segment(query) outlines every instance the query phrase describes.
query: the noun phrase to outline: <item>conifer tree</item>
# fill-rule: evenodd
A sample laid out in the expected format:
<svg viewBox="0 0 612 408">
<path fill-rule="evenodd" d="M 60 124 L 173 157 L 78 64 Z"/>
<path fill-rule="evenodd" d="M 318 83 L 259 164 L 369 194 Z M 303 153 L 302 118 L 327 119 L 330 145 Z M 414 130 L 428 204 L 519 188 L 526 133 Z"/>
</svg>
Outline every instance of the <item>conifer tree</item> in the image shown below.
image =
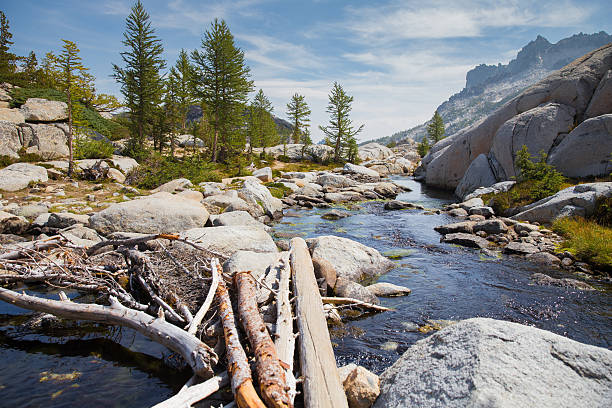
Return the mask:
<svg viewBox="0 0 612 408">
<path fill-rule="evenodd" d="M 427 135 L 424 135 L 422 140 L 417 146 L 417 151 L 421 157 L 423 157 L 427 154 L 431 147 L 429 140 Z"/>
<path fill-rule="evenodd" d="M 69 161 L 68 176 L 72 177 L 74 163 L 73 160 L 73 141 L 74 119 L 80 115 L 75 115 L 76 110 L 78 113 L 79 105 L 76 101 L 82 97 L 82 93 L 91 77 L 86 74 L 87 69 L 82 64 L 79 54 L 80 51 L 74 42 L 66 40 L 62 40 L 64 43 L 61 53 L 56 57 L 56 64 L 60 71 L 59 82 L 61 88 L 66 94 L 68 110 L 68 133 Z"/>
<path fill-rule="evenodd" d="M 12 35 L 9 30 L 10 30 L 9 21 L 4 12 L 0 11 L 0 82 L 10 82 L 13 80 L 16 68 L 16 64 L 19 59 L 17 56 L 9 51 L 13 41 L 11 41 Z"/>
<path fill-rule="evenodd" d="M 272 117 L 273 106 L 261 89 L 260 89 L 254 98 L 253 102 L 249 108 L 249 116 L 248 133 L 250 146 L 249 151 L 252 152 L 252 147 L 263 147 L 265 156 L 265 148 L 275 143 L 278 138 L 278 133 L 276 125 Z"/>
<path fill-rule="evenodd" d="M 177 60 L 175 66 L 171 68 L 169 75 L 173 83 L 175 94 L 177 112 L 179 116 L 181 133 L 185 133 L 186 130 L 187 116 L 190 106 L 196 104 L 196 99 L 194 93 L 194 77 L 195 73 L 187 52 L 183 48 L 180 52 Z"/>
<path fill-rule="evenodd" d="M 326 110 L 330 115 L 329 126 L 319 126 L 326 136 L 326 143 L 334 148 L 334 161 L 339 162 L 345 158 L 347 159 L 355 153 L 350 151 L 356 146 L 355 136 L 363 130 L 364 124 L 360 125 L 358 129 L 353 128 L 352 121 L 349 116 L 352 108 L 353 97 L 346 94 L 341 85 L 335 82 L 329 95 L 329 102 Z"/>
<path fill-rule="evenodd" d="M 287 105 L 287 111 L 286 113 L 293 125 L 291 136 L 292 141 L 295 143 L 300 143 L 303 134 L 308 127 L 310 121 L 309 116 L 311 112 L 305 100 L 304 96 L 297 93 L 295 93 Z"/>
<path fill-rule="evenodd" d="M 29 55 L 22 60 L 21 69 L 21 75 L 23 79 L 26 84 L 31 85 L 38 83 L 39 72 L 38 63 L 36 55 L 32 50 Z"/>
<path fill-rule="evenodd" d="M 145 10 L 140 0 L 132 8 L 130 13 L 126 20 L 126 29 L 122 43 L 128 50 L 121 53 L 124 67 L 113 64 L 114 77 L 121 85 L 121 92 L 125 98 L 125 102 L 130 114 L 130 131 L 131 135 L 130 146 L 135 152 L 144 148 L 145 137 L 146 133 L 151 131 L 150 125 L 154 120 L 156 109 L 161 100 L 163 88 L 163 81 L 160 71 L 165 67 L 165 63 L 161 56 L 163 52 L 163 47 L 161 41 L 155 34 L 155 30 L 151 27 L 150 16 Z"/>
<path fill-rule="evenodd" d="M 253 84 L 250 79 L 250 70 L 245 64 L 243 51 L 235 45 L 234 38 L 224 20 L 215 19 L 202 39 L 201 50 L 194 50 L 191 55 L 196 68 L 196 87 L 198 95 L 206 105 L 213 131 L 211 149 L 211 161 L 226 160 L 232 155 L 240 152 L 244 147 L 244 133 L 242 129 L 244 125 L 245 117 L 244 113 L 249 93 L 253 90 Z"/>
<path fill-rule="evenodd" d="M 41 64 L 39 75 L 39 87 L 46 88 L 55 89 L 58 87 L 59 79 L 59 72 L 56 65 L 56 56 L 51 52 L 47 52 Z"/>
<path fill-rule="evenodd" d="M 445 128 L 443 120 L 440 114 L 436 110 L 430 122 L 427 126 L 427 132 L 430 140 L 433 145 L 444 138 Z"/>
</svg>

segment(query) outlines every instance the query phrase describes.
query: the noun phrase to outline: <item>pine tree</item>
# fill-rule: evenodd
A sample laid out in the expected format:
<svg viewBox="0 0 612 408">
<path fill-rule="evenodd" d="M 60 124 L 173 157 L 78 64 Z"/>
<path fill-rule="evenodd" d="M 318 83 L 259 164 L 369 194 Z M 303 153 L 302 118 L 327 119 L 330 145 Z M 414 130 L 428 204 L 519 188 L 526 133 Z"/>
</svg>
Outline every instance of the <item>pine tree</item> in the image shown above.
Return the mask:
<svg viewBox="0 0 612 408">
<path fill-rule="evenodd" d="M 224 20 L 215 19 L 202 40 L 201 50 L 192 51 L 192 58 L 196 67 L 196 85 L 198 93 L 202 100 L 206 104 L 213 130 L 213 137 L 211 149 L 211 160 L 216 163 L 220 157 L 222 161 L 243 150 L 245 141 L 243 129 L 245 120 L 244 112 L 249 92 L 253 91 L 253 84 L 250 78 L 250 69 L 245 65 L 244 52 L 235 45 L 234 38 Z"/>
<path fill-rule="evenodd" d="M 189 59 L 188 53 L 183 48 L 179 54 L 178 58 L 174 67 L 171 68 L 170 72 L 170 76 L 174 84 L 175 90 L 175 95 L 178 113 L 180 118 L 180 124 L 181 132 L 185 133 L 186 130 L 187 116 L 190 106 L 195 104 L 196 100 L 194 92 L 194 68 Z"/>
<path fill-rule="evenodd" d="M 309 125 L 310 120 L 309 117 L 311 111 L 305 101 L 305 96 L 295 93 L 292 97 L 290 102 L 287 105 L 287 111 L 286 113 L 293 125 L 293 129 L 291 134 L 291 138 L 294 143 L 300 143 L 302 135 Z"/>
<path fill-rule="evenodd" d="M 16 68 L 16 64 L 19 59 L 15 54 L 9 52 L 10 46 L 14 43 L 11 41 L 12 35 L 9 30 L 10 29 L 8 17 L 0 10 L 0 82 L 11 82 L 13 81 Z"/>
<path fill-rule="evenodd" d="M 23 59 L 21 66 L 21 75 L 25 83 L 31 86 L 38 82 L 39 75 L 39 71 L 37 58 L 35 53 L 32 50 L 29 55 Z"/>
<path fill-rule="evenodd" d="M 121 90 L 130 114 L 130 131 L 131 135 L 130 146 L 135 152 L 144 149 L 145 137 L 146 133 L 151 131 L 150 125 L 154 120 L 156 109 L 161 100 L 163 88 L 163 81 L 160 72 L 166 65 L 162 58 L 163 48 L 161 41 L 155 34 L 155 30 L 151 27 L 150 16 L 145 10 L 140 0 L 132 7 L 130 15 L 126 18 L 126 29 L 122 43 L 129 50 L 121 53 L 125 68 L 113 63 L 114 77 L 121 85 Z"/>
<path fill-rule="evenodd" d="M 39 75 L 39 87 L 45 88 L 56 89 L 59 85 L 59 71 L 56 65 L 56 56 L 51 52 L 47 52 L 41 64 Z"/>
<path fill-rule="evenodd" d="M 249 116 L 248 133 L 250 146 L 249 151 L 252 152 L 252 147 L 263 147 L 265 156 L 265 148 L 275 143 L 278 139 L 278 133 L 277 128 L 272 116 L 273 106 L 260 88 L 249 108 Z"/>
<path fill-rule="evenodd" d="M 60 71 L 59 83 L 61 88 L 66 94 L 68 110 L 68 135 L 69 161 L 68 176 L 72 177 L 74 163 L 73 160 L 73 132 L 75 117 L 79 118 L 79 112 L 80 105 L 75 102 L 82 97 L 83 90 L 87 82 L 91 77 L 86 74 L 87 69 L 82 64 L 79 54 L 80 51 L 74 42 L 66 40 L 62 40 L 64 43 L 61 53 L 56 57 L 56 63 Z"/>
<path fill-rule="evenodd" d="M 329 102 L 326 110 L 330 115 L 330 122 L 329 126 L 319 126 L 326 136 L 326 143 L 334 148 L 334 161 L 339 162 L 344 158 L 347 158 L 352 155 L 351 148 L 356 145 L 355 136 L 363 130 L 363 124 L 356 129 L 353 128 L 352 121 L 349 116 L 352 107 L 353 97 L 346 94 L 341 85 L 334 81 L 333 87 L 329 95 Z"/>
<path fill-rule="evenodd" d="M 417 151 L 421 157 L 423 157 L 427 154 L 431 147 L 428 137 L 425 134 L 422 141 L 417 145 Z"/>
<path fill-rule="evenodd" d="M 433 145 L 444 138 L 445 128 L 443 120 L 440 114 L 436 110 L 430 122 L 427 126 L 427 132 L 430 140 Z"/>
</svg>

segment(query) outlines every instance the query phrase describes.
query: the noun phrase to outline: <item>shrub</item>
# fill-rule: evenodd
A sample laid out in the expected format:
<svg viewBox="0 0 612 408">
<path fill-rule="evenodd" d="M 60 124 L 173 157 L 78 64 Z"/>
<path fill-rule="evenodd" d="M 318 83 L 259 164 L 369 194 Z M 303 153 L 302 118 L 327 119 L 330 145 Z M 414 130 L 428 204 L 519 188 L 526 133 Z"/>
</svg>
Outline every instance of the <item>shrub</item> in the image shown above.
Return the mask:
<svg viewBox="0 0 612 408">
<path fill-rule="evenodd" d="M 282 162 L 285 163 L 290 163 L 291 161 L 291 160 L 288 156 L 284 155 L 279 155 L 281 156 L 278 156 L 277 160 Z"/>
<path fill-rule="evenodd" d="M 595 209 L 591 219 L 600 225 L 608 227 L 612 227 L 612 197 L 606 197 L 602 196 L 597 199 Z"/>
<path fill-rule="evenodd" d="M 128 174 L 127 182 L 140 188 L 151 189 L 158 187 L 163 184 L 174 179 L 181 178 L 188 178 L 192 183 L 197 184 L 206 181 L 211 181 L 220 182 L 221 178 L 216 169 L 213 163 L 206 162 L 199 158 L 175 158 L 167 156 L 152 155 L 146 160 Z"/>
<path fill-rule="evenodd" d="M 110 158 L 114 151 L 114 147 L 109 143 L 103 140 L 94 140 L 85 136 L 81 136 L 74 139 L 74 159 L 101 159 Z"/>
<path fill-rule="evenodd" d="M 294 191 L 292 190 L 281 183 L 271 182 L 267 183 L 265 183 L 265 185 L 270 191 L 273 196 L 277 198 L 281 199 L 287 195 L 291 194 Z"/>
<path fill-rule="evenodd" d="M 554 222 L 552 227 L 555 232 L 563 236 L 567 240 L 560 244 L 561 248 L 566 249 L 580 260 L 593 265 L 597 268 L 606 271 L 612 271 L 612 229 L 604 226 L 599 225 L 593 221 L 580 218 L 562 218 Z"/>
<path fill-rule="evenodd" d="M 547 155 L 543 150 L 539 154 L 539 158 L 535 163 L 532 159 L 532 156 L 529 154 L 527 146 L 523 145 L 521 149 L 517 153 L 515 163 L 518 171 L 517 182 L 527 182 L 531 188 L 529 194 L 530 198 L 534 201 L 536 201 L 554 194 L 560 190 L 565 180 L 562 174 L 552 166 L 546 163 Z"/>
</svg>

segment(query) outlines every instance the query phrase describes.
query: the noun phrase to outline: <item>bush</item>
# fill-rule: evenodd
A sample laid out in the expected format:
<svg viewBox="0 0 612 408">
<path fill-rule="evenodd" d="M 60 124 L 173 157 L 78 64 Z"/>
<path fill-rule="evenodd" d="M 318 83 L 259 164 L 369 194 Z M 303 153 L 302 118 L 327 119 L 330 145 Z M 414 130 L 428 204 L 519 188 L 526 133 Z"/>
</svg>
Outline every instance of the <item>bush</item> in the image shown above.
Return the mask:
<svg viewBox="0 0 612 408">
<path fill-rule="evenodd" d="M 290 163 L 292 161 L 288 156 L 284 155 L 279 155 L 281 156 L 278 156 L 277 160 L 282 162 L 285 163 Z"/>
<path fill-rule="evenodd" d="M 102 140 L 94 140 L 85 136 L 81 136 L 74 139 L 74 159 L 104 159 L 109 158 L 113 155 L 114 147 L 109 143 Z"/>
<path fill-rule="evenodd" d="M 543 150 L 539 154 L 539 158 L 537 162 L 532 161 L 532 156 L 529 154 L 527 146 L 523 145 L 521 149 L 517 153 L 515 163 L 518 171 L 517 182 L 524 182 L 529 183 L 530 188 L 529 195 L 532 200 L 536 201 L 557 193 L 561 188 L 565 180 L 562 174 L 552 166 L 546 163 L 547 155 Z"/>
<path fill-rule="evenodd" d="M 220 182 L 221 178 L 213 163 L 206 162 L 199 158 L 175 158 L 167 156 L 152 155 L 146 160 L 128 174 L 127 182 L 140 188 L 149 189 L 153 189 L 169 181 L 179 178 L 188 178 L 192 183 L 197 184 L 206 181 Z"/>
<path fill-rule="evenodd" d="M 560 246 L 570 252 L 580 260 L 593 265 L 597 268 L 606 271 L 612 271 L 612 229 L 604 226 L 599 225 L 593 221 L 580 218 L 562 218 L 553 223 L 553 231 L 567 239 Z"/>
<path fill-rule="evenodd" d="M 265 184 L 265 185 L 270 191 L 273 196 L 277 198 L 281 199 L 290 194 L 294 191 L 290 189 L 290 188 L 281 183 L 272 182 L 266 183 Z"/>
<path fill-rule="evenodd" d="M 12 98 L 10 105 L 13 108 L 17 108 L 24 104 L 29 98 L 39 98 L 56 101 L 67 102 L 67 99 L 65 93 L 54 89 L 44 88 L 13 88 L 10 93 Z"/>
<path fill-rule="evenodd" d="M 612 227 L 612 197 L 606 197 L 602 196 L 597 199 L 595 209 L 591 219 L 600 225 L 607 227 Z"/>
</svg>

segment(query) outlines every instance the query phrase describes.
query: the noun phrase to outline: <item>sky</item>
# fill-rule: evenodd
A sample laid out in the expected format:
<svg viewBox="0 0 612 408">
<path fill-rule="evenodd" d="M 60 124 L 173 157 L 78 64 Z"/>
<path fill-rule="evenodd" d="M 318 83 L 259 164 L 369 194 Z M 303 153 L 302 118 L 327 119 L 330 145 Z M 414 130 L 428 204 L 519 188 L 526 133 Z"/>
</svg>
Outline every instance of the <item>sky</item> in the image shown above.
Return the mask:
<svg viewBox="0 0 612 408">
<path fill-rule="evenodd" d="M 351 117 L 355 126 L 366 125 L 357 139 L 363 141 L 381 137 L 419 125 L 430 118 L 438 105 L 463 88 L 467 71 L 479 64 L 508 63 L 521 48 L 540 34 L 553 43 L 576 33 L 612 32 L 612 2 L 580 0 L 530 0 L 498 1 L 482 0 L 430 1 L 256 0 L 142 0 L 157 34 L 163 41 L 167 66 L 173 65 L 181 48 L 192 50 L 200 47 L 202 36 L 214 18 L 225 19 L 239 47 L 243 50 L 257 91 L 260 87 L 273 103 L 275 115 L 286 119 L 286 106 L 294 92 L 304 95 L 311 109 L 312 136 L 315 142 L 324 137 L 317 125 L 326 125 L 329 117 L 326 111 L 328 95 L 334 81 L 339 82 L 354 99 Z M 13 38 L 12 52 L 23 56 L 34 50 L 40 61 L 46 52 L 60 50 L 62 39 L 75 41 L 80 48 L 84 63 L 95 77 L 98 91 L 120 96 L 119 87 L 111 77 L 113 63 L 121 64 L 122 41 L 126 18 L 134 1 L 110 0 L 1 0 L 0 8 L 8 17 Z"/>
</svg>

